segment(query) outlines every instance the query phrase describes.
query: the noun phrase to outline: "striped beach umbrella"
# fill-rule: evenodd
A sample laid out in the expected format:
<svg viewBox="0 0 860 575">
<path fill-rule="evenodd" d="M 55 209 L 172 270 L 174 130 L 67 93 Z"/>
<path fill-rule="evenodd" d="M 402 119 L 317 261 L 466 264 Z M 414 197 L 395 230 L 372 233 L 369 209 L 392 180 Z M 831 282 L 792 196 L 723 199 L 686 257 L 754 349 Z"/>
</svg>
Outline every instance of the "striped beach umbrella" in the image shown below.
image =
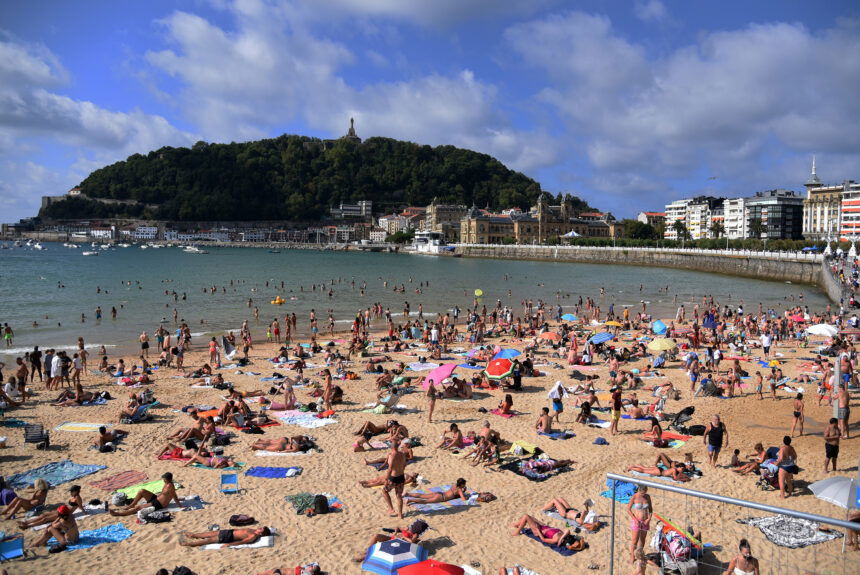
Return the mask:
<svg viewBox="0 0 860 575">
<path fill-rule="evenodd" d="M 362 570 L 382 575 L 392 575 L 397 573 L 399 569 L 425 560 L 428 556 L 427 550 L 422 546 L 400 539 L 394 539 L 377 543 L 368 549 L 362 566 Z"/>
<path fill-rule="evenodd" d="M 504 378 L 510 376 L 513 370 L 513 363 L 510 359 L 504 358 L 497 358 L 490 361 L 485 371 L 488 378 L 491 379 L 499 380 Z"/>
</svg>

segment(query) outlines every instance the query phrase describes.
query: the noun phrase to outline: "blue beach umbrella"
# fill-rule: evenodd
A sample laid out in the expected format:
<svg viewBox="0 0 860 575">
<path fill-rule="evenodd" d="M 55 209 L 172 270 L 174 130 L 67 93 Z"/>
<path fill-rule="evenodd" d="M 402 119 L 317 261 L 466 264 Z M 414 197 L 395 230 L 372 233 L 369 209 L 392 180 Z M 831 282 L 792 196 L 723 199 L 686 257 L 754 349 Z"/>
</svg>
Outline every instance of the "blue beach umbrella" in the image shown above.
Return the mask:
<svg viewBox="0 0 860 575">
<path fill-rule="evenodd" d="M 426 549 L 419 545 L 400 539 L 394 539 L 377 543 L 368 549 L 362 566 L 362 570 L 382 575 L 394 575 L 400 568 L 423 561 L 429 557 Z"/>
<path fill-rule="evenodd" d="M 615 336 L 609 332 L 600 332 L 592 337 L 589 341 L 593 344 L 601 344 L 614 339 Z"/>
<path fill-rule="evenodd" d="M 515 349 L 503 349 L 494 355 L 493 359 L 512 359 L 522 354 L 521 352 Z"/>
<path fill-rule="evenodd" d="M 665 334 L 667 330 L 666 324 L 660 320 L 655 320 L 657 321 L 652 322 L 651 327 L 652 331 L 656 334 Z"/>
<path fill-rule="evenodd" d="M 561 319 L 568 321 L 576 321 L 579 319 L 573 314 L 568 313 L 561 316 Z"/>
</svg>

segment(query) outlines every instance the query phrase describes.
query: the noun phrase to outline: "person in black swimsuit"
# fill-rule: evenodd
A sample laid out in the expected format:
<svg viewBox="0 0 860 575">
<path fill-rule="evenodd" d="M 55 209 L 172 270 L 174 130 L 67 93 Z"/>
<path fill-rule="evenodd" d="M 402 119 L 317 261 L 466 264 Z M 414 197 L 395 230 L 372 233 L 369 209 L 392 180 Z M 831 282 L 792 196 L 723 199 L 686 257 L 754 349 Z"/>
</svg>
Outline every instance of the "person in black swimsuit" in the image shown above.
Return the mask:
<svg viewBox="0 0 860 575">
<path fill-rule="evenodd" d="M 196 533 L 191 533 L 181 532 L 179 544 L 183 546 L 196 547 L 212 544 L 220 544 L 222 548 L 237 545 L 246 545 L 255 543 L 262 537 L 268 536 L 273 533 L 269 527 L 262 527 L 251 529 L 229 529 Z"/>
<path fill-rule="evenodd" d="M 127 516 L 132 515 L 147 507 L 152 507 L 157 511 L 169 506 L 174 499 L 180 508 L 185 507 L 176 492 L 175 486 L 172 473 L 168 472 L 161 475 L 164 482 L 164 486 L 159 494 L 157 495 L 145 489 L 140 490 L 135 496 L 131 503 L 123 509 L 109 509 L 109 513 L 113 516 Z"/>
</svg>

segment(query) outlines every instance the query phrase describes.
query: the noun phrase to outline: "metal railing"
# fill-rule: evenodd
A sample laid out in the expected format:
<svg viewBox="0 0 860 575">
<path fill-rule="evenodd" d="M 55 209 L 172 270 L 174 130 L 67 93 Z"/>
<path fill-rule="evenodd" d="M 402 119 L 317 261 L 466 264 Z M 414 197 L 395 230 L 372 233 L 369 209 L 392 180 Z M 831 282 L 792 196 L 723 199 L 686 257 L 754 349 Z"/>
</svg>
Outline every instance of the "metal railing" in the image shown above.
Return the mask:
<svg viewBox="0 0 860 575">
<path fill-rule="evenodd" d="M 635 477 L 630 477 L 608 472 L 607 477 L 611 482 L 610 492 L 612 496 L 609 551 L 609 574 L 615 575 L 616 520 L 617 506 L 617 490 L 618 481 L 699 500 L 755 510 L 777 515 L 810 521 L 819 524 L 823 524 L 847 530 L 860 530 L 860 525 L 846 520 L 834 518 L 716 494 L 693 490 L 686 487 Z M 761 569 L 761 573 L 778 573 L 782 575 L 795 572 L 812 575 L 849 574 L 860 573 L 860 561 L 849 555 L 844 555 L 844 543 L 838 560 L 831 558 L 830 564 L 842 563 L 842 570 L 835 570 L 829 565 L 822 570 L 783 564 L 789 560 L 790 551 L 801 551 L 789 549 L 779 552 L 776 568 Z M 705 521 L 712 517 L 719 517 L 718 513 L 706 514 L 699 509 L 695 518 L 686 517 L 687 521 Z M 723 573 L 725 566 L 723 562 L 710 564 L 700 561 L 699 566 L 714 567 L 713 573 Z M 710 520 L 706 526 L 712 529 L 726 526 Z M 817 549 L 812 552 L 814 563 L 819 564 Z M 679 513 L 684 506 L 674 505 L 672 513 Z M 809 552 L 801 554 L 808 556 Z M 719 532 L 724 535 L 725 530 Z M 703 575 L 701 570 L 698 575 Z"/>
<path fill-rule="evenodd" d="M 555 246 L 528 244 L 482 244 L 460 243 L 455 245 L 459 248 L 525 249 L 540 250 L 553 253 L 573 253 L 590 250 L 611 251 L 636 251 L 650 253 L 658 253 L 691 255 L 704 255 L 734 257 L 750 257 L 786 261 L 819 262 L 823 261 L 823 255 L 814 253 L 746 250 L 689 248 L 602 246 L 561 245 Z"/>
</svg>

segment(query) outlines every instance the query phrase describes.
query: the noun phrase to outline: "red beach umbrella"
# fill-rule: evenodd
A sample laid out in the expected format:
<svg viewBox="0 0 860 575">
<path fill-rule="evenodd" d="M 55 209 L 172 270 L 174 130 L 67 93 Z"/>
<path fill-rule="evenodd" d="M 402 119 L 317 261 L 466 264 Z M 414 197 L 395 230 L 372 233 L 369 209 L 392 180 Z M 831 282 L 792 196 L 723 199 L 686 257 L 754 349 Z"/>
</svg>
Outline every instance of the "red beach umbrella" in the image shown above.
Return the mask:
<svg viewBox="0 0 860 575">
<path fill-rule="evenodd" d="M 497 358 L 490 361 L 485 371 L 488 378 L 498 380 L 510 376 L 513 370 L 513 363 L 510 359 L 502 358 Z"/>
<path fill-rule="evenodd" d="M 397 575 L 464 575 L 465 572 L 463 568 L 455 565 L 440 562 L 432 559 L 427 560 L 404 567 L 398 570 Z"/>
</svg>

